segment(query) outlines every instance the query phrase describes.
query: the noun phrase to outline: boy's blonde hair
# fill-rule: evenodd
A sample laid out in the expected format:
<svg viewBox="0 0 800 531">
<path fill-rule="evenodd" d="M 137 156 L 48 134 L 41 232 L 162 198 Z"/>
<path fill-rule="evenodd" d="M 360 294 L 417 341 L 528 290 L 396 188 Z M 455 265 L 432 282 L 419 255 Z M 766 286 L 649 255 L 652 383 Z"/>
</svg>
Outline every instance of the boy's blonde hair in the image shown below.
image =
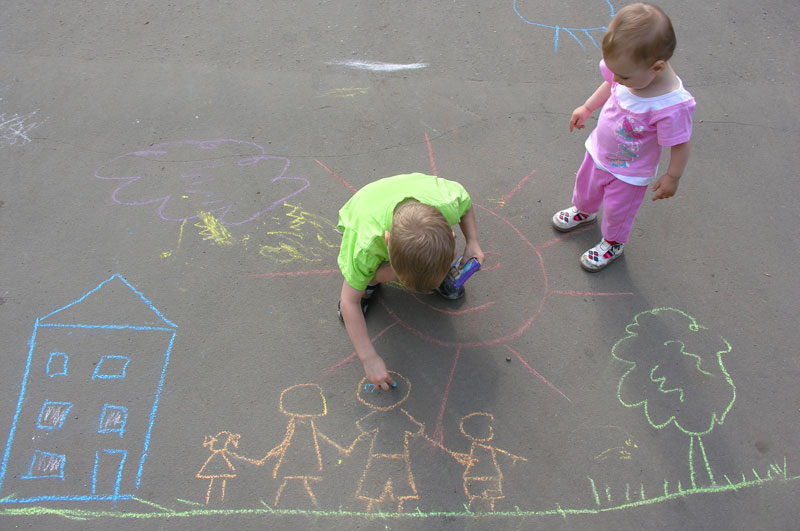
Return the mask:
<svg viewBox="0 0 800 531">
<path fill-rule="evenodd" d="M 669 18 L 659 7 L 645 3 L 635 3 L 623 7 L 612 20 L 603 38 L 602 45 L 603 57 L 614 57 L 627 52 L 635 62 L 649 67 L 659 60 L 667 61 L 672 57 L 676 44 L 676 39 L 673 27 Z"/>
<path fill-rule="evenodd" d="M 399 279 L 406 287 L 415 292 L 427 293 L 440 285 L 447 273 L 454 257 L 455 240 L 449 223 L 437 208 L 415 201 L 407 201 L 396 208 L 393 217 L 388 246 L 390 262 Z"/>
</svg>

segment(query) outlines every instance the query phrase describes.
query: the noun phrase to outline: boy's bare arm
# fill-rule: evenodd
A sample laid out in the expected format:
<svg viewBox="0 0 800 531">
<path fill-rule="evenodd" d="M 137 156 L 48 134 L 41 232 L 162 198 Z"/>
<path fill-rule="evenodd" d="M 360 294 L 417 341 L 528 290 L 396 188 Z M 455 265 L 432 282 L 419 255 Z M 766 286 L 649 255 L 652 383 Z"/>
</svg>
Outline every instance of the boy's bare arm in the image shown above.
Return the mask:
<svg viewBox="0 0 800 531">
<path fill-rule="evenodd" d="M 463 257 L 464 261 L 468 260 L 474 256 L 482 266 L 485 260 L 485 256 L 478 242 L 477 228 L 473 208 L 471 207 L 462 217 L 459 224 L 466 241 Z"/>
<path fill-rule="evenodd" d="M 584 104 L 576 108 L 573 112 L 570 119 L 570 133 L 575 129 L 583 129 L 585 123 L 593 112 L 597 109 L 603 106 L 610 96 L 611 90 L 611 84 L 606 81 L 586 100 Z"/>
<path fill-rule="evenodd" d="M 361 309 L 360 302 L 363 292 L 351 287 L 347 282 L 343 281 L 340 300 L 340 308 L 347 332 L 358 356 L 362 363 L 368 381 L 384 390 L 388 390 L 394 383 L 388 372 L 385 363 L 374 348 L 369 338 L 364 316 Z"/>
</svg>

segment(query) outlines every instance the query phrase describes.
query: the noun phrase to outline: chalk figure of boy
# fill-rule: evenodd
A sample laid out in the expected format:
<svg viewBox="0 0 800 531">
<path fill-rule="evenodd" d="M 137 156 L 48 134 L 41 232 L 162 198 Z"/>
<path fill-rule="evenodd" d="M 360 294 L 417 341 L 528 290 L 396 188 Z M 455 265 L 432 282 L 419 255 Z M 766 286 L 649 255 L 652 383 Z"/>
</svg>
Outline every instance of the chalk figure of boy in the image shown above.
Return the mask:
<svg viewBox="0 0 800 531">
<path fill-rule="evenodd" d="M 339 315 L 365 371 L 367 380 L 378 389 L 387 390 L 394 383 L 383 360 L 372 345 L 366 327 L 365 316 L 371 297 L 379 285 L 397 278 L 409 290 L 419 293 L 435 292 L 447 299 L 457 299 L 464 295 L 463 286 L 456 291 L 447 290 L 444 282 L 455 256 L 455 235 L 452 226 L 458 223 L 466 241 L 462 263 L 474 257 L 482 264 L 485 256 L 479 244 L 475 219 L 470 196 L 461 184 L 431 175 L 413 173 L 379 179 L 361 188 L 339 211 L 338 229 L 343 233 L 338 263 L 344 279 L 339 302 Z"/>
<path fill-rule="evenodd" d="M 357 399 L 372 410 L 355 424 L 363 436 L 369 439 L 370 443 L 368 460 L 358 484 L 355 497 L 367 503 L 367 512 L 372 512 L 379 506 L 393 507 L 398 512 L 402 512 L 407 501 L 420 499 L 412 471 L 409 444 L 409 438 L 424 436 L 425 426 L 400 406 L 410 396 L 411 382 L 400 374 L 390 371 L 393 379 L 397 385 L 397 392 L 387 393 L 378 393 L 373 385 L 365 383 L 367 379 L 362 379 L 357 388 Z"/>
<path fill-rule="evenodd" d="M 529 461 L 525 458 L 511 453 L 489 444 L 495 437 L 493 426 L 494 417 L 491 413 L 475 412 L 462 417 L 459 424 L 460 431 L 471 443 L 468 453 L 456 452 L 446 447 L 438 440 L 422 435 L 426 440 L 447 453 L 465 468 L 462 475 L 464 491 L 468 499 L 467 510 L 472 511 L 485 511 L 494 512 L 497 501 L 505 499 L 503 488 L 504 475 L 498 457 L 510 458 L 515 465 L 519 461 Z"/>
<path fill-rule="evenodd" d="M 636 214 L 644 199 L 648 184 L 657 176 L 662 147 L 670 147 L 670 159 L 666 172 L 654 183 L 652 200 L 670 198 L 675 194 L 689 157 L 693 115 L 695 101 L 669 63 L 676 44 L 676 37 L 670 20 L 659 7 L 643 3 L 633 3 L 622 8 L 611 22 L 603 38 L 600 68 L 604 81 L 586 101 L 572 112 L 569 125 L 570 130 L 583 129 L 586 121 L 595 110 L 602 107 L 597 125 L 585 143 L 586 154 L 576 176 L 571 207 L 557 212 L 552 216 L 552 224 L 559 231 L 567 232 L 596 220 L 598 209 L 603 208 L 601 232 L 603 237 L 597 245 L 583 253 L 580 259 L 581 267 L 590 272 L 599 271 L 621 256 L 629 237 Z"/>
<path fill-rule="evenodd" d="M 471 441 L 469 454 L 461 458 L 460 462 L 466 465 L 463 475 L 463 487 L 468 499 L 468 507 L 470 511 L 481 510 L 493 512 L 497 502 L 505 498 L 503 491 L 503 475 L 501 467 L 498 461 L 498 457 L 503 456 L 511 459 L 514 464 L 518 461 L 527 461 L 527 459 L 513 454 L 489 444 L 494 438 L 493 424 L 494 417 L 491 413 L 476 412 L 462 417 L 459 428 L 461 433 Z"/>
</svg>

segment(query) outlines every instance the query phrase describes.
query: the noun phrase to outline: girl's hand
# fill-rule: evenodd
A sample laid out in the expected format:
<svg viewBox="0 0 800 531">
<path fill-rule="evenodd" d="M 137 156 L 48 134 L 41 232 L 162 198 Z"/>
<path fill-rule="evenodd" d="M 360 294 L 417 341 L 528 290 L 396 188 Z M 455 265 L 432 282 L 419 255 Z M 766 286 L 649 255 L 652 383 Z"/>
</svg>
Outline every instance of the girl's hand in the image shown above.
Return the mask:
<svg viewBox="0 0 800 531">
<path fill-rule="evenodd" d="M 678 187 L 679 178 L 666 173 L 657 181 L 653 187 L 653 193 L 652 201 L 673 197 Z"/>
<path fill-rule="evenodd" d="M 571 133 L 575 129 L 584 129 L 585 123 L 588 119 L 592 112 L 585 105 L 581 105 L 575 109 L 572 113 L 570 120 L 570 124 L 569 129 Z"/>
</svg>

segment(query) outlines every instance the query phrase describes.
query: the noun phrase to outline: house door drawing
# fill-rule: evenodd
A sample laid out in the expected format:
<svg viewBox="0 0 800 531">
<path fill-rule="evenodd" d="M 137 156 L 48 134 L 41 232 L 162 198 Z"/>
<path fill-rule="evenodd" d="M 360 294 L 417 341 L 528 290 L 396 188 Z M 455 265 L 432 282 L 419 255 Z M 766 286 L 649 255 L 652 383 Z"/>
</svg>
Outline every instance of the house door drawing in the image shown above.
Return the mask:
<svg viewBox="0 0 800 531">
<path fill-rule="evenodd" d="M 92 482 L 92 494 L 102 497 L 111 496 L 115 498 L 119 496 L 120 483 L 123 476 L 123 470 L 127 456 L 127 451 L 120 449 L 105 449 L 96 451 Z"/>
</svg>

